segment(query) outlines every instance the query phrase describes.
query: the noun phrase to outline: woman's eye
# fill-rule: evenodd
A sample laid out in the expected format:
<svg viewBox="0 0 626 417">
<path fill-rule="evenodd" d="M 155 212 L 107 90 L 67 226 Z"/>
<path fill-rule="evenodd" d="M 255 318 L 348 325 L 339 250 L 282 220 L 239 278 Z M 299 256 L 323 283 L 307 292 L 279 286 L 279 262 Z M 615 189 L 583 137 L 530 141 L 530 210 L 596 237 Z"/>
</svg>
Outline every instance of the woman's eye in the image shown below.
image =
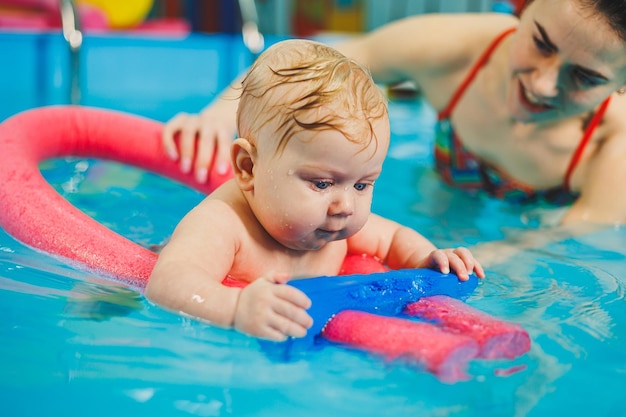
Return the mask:
<svg viewBox="0 0 626 417">
<path fill-rule="evenodd" d="M 602 83 L 602 81 L 596 77 L 592 76 L 585 72 L 580 70 L 574 70 L 573 75 L 577 82 L 582 85 L 587 87 L 591 87 L 596 86 Z"/>
<path fill-rule="evenodd" d="M 537 48 L 543 54 L 548 55 L 552 53 L 553 51 L 551 47 L 542 40 L 534 36 L 533 40 Z"/>
<path fill-rule="evenodd" d="M 323 190 L 328 188 L 333 184 L 329 181 L 314 181 L 314 186 L 318 189 Z"/>
<path fill-rule="evenodd" d="M 358 191 L 363 191 L 367 188 L 368 184 L 364 183 L 356 183 L 354 186 L 354 188 Z"/>
</svg>

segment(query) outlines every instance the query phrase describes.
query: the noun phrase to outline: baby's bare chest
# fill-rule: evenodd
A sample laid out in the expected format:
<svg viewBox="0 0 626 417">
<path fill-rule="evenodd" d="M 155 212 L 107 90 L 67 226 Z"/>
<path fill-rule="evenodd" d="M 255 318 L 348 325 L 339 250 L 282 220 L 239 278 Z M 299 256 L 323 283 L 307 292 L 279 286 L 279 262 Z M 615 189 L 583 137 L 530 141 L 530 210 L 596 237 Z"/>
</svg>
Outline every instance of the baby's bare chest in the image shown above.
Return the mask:
<svg viewBox="0 0 626 417">
<path fill-rule="evenodd" d="M 289 275 L 292 279 L 331 275 L 337 275 L 345 258 L 347 251 L 345 242 L 330 242 L 323 249 L 306 251 L 296 251 L 271 245 L 267 247 L 254 247 L 242 248 L 236 256 L 229 275 L 233 278 L 249 282 L 263 276 L 267 276 L 277 273 Z"/>
</svg>

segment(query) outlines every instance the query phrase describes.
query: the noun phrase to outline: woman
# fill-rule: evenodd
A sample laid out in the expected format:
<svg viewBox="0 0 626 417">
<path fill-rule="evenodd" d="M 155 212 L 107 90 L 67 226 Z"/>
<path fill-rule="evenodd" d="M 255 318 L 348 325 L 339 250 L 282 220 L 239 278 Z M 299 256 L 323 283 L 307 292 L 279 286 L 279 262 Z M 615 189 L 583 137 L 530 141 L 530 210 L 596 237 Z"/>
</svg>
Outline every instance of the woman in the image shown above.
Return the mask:
<svg viewBox="0 0 626 417">
<path fill-rule="evenodd" d="M 626 193 L 619 188 L 626 182 L 626 77 L 626 0 L 536 0 L 528 3 L 519 18 L 503 14 L 439 14 L 415 16 L 391 23 L 367 35 L 336 45 L 337 49 L 368 67 L 377 82 L 393 84 L 412 80 L 440 115 L 435 153 L 437 169 L 445 182 L 462 188 L 483 189 L 495 196 L 519 202 L 546 200 L 562 205 L 573 203 L 562 219 L 563 223 L 586 221 L 601 223 L 623 223 L 626 219 Z M 217 172 L 227 170 L 228 149 L 235 131 L 236 88 L 230 90 L 198 116 L 178 115 L 164 129 L 163 144 L 173 158 L 179 158 L 173 135 L 180 131 L 181 169 L 188 171 L 194 166 L 199 182 L 206 178 L 206 168 L 215 157 Z M 194 164 L 192 158 L 197 135 L 199 142 Z"/>
</svg>

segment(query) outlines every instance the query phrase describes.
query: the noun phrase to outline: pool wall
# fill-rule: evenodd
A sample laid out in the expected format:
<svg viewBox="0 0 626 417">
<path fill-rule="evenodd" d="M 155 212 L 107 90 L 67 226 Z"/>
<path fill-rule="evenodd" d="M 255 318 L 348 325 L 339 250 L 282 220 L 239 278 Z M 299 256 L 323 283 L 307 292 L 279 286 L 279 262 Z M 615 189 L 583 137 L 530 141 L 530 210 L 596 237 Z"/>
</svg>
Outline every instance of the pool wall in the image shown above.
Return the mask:
<svg viewBox="0 0 626 417">
<path fill-rule="evenodd" d="M 78 85 L 81 105 L 112 108 L 164 121 L 180 111 L 198 112 L 238 74 L 250 65 L 254 57 L 246 48 L 238 34 L 192 34 L 183 38 L 142 36 L 131 34 L 88 34 L 84 38 L 79 53 Z M 56 104 L 71 104 L 72 67 L 70 49 L 60 32 L 26 32 L 0 31 L 0 53 L 5 64 L 0 67 L 0 121 L 18 112 L 31 108 Z M 267 44 L 278 40 L 269 38 Z"/>
</svg>

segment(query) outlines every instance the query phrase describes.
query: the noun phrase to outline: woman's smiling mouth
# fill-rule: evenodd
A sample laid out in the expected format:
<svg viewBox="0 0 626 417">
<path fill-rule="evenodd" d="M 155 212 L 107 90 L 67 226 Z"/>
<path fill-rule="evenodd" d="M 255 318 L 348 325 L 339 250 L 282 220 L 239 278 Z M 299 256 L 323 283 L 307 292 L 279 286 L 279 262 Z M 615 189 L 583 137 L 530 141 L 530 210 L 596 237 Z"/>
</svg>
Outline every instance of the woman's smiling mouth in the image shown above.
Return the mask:
<svg viewBox="0 0 626 417">
<path fill-rule="evenodd" d="M 537 113 L 545 111 L 554 109 L 554 107 L 543 102 L 532 93 L 524 87 L 520 80 L 518 83 L 518 89 L 519 93 L 518 95 L 520 104 L 528 111 L 533 113 Z"/>
</svg>

